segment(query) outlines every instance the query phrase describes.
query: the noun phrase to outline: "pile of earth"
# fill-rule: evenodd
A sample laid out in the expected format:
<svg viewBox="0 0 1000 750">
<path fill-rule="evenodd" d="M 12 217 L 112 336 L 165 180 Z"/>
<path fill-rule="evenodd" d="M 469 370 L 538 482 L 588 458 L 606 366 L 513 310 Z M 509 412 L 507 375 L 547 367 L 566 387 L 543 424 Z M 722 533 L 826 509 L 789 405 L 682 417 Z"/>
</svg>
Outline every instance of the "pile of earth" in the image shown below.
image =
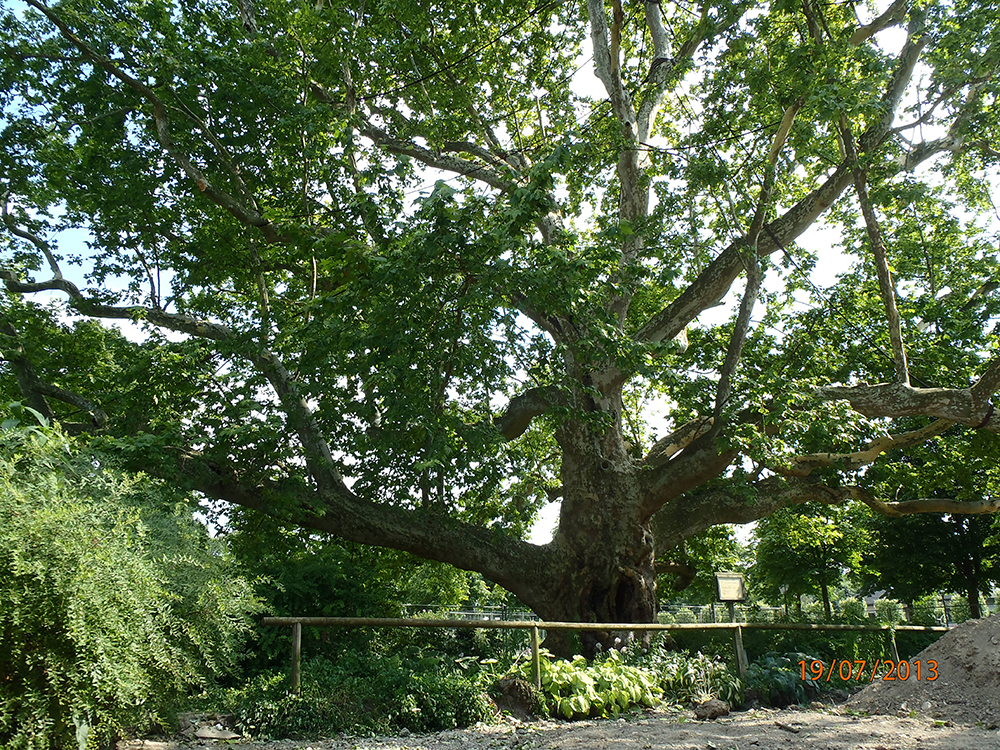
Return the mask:
<svg viewBox="0 0 1000 750">
<path fill-rule="evenodd" d="M 916 671 L 913 667 L 907 680 L 879 681 L 867 687 L 848 701 L 848 707 L 867 713 L 903 715 L 916 711 L 936 719 L 971 725 L 980 724 L 988 728 L 1000 728 L 1000 612 L 988 618 L 968 621 L 944 635 L 940 639 L 909 661 L 912 668 L 918 659 L 921 663 L 921 680 L 916 680 Z M 937 662 L 937 679 L 929 680 L 928 663 L 932 660 Z"/>
</svg>

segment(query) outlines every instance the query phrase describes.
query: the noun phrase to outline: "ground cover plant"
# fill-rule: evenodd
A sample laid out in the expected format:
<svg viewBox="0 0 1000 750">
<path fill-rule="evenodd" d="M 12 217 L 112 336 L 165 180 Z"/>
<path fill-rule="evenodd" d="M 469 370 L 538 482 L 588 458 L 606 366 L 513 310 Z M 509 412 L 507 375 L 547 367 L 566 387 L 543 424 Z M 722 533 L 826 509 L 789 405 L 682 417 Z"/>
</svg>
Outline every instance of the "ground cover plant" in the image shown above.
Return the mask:
<svg viewBox="0 0 1000 750">
<path fill-rule="evenodd" d="M 550 714 L 568 719 L 590 717 L 613 717 L 632 707 L 652 707 L 659 704 L 663 693 L 655 673 L 650 670 L 624 664 L 617 651 L 612 650 L 604 657 L 589 663 L 582 655 L 570 660 L 554 659 L 552 653 L 544 650 L 540 656 L 541 686 Z M 529 661 L 520 665 L 519 672 L 526 679 L 532 679 L 532 667 Z"/>
<path fill-rule="evenodd" d="M 304 662 L 301 693 L 291 692 L 286 671 L 264 671 L 239 687 L 213 691 L 199 698 L 191 707 L 228 713 L 236 717 L 239 729 L 248 739 L 331 737 L 342 732 L 359 735 L 398 733 L 402 728 L 414 732 L 429 732 L 468 726 L 492 719 L 493 708 L 488 696 L 491 670 L 473 671 L 428 655 L 418 659 L 345 652 L 334 659 L 315 657 Z"/>
<path fill-rule="evenodd" d="M 741 700 L 742 684 L 721 661 L 702 655 L 664 649 L 660 642 L 645 646 L 636 642 L 623 649 L 612 649 L 590 661 L 579 655 L 570 660 L 558 659 L 545 649 L 541 651 L 541 680 L 543 697 L 551 715 L 571 719 L 591 717 L 612 717 L 630 709 L 655 706 L 664 701 L 685 706 L 715 697 L 735 704 Z M 516 668 L 517 673 L 529 681 L 532 677 L 530 661 L 521 661 Z"/>
</svg>

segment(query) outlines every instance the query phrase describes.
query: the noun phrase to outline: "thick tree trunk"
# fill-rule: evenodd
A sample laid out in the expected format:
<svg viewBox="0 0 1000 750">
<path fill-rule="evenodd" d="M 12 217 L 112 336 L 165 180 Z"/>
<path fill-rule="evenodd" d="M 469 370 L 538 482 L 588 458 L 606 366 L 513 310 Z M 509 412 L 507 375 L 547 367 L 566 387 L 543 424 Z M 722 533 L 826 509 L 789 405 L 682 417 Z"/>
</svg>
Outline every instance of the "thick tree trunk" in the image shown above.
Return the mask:
<svg viewBox="0 0 1000 750">
<path fill-rule="evenodd" d="M 975 619 L 979 619 L 982 615 L 980 604 L 979 589 L 979 580 L 974 562 L 970 559 L 966 559 L 961 566 L 963 574 L 963 581 L 965 585 L 965 591 L 968 603 L 970 618 Z"/>
<path fill-rule="evenodd" d="M 970 586 L 967 593 L 970 611 L 970 618 L 974 619 L 978 619 L 982 617 L 982 613 L 979 592 L 976 587 Z"/>
<path fill-rule="evenodd" d="M 618 523 L 613 527 L 575 522 L 564 532 L 560 529 L 562 553 L 557 556 L 549 588 L 540 600 L 529 603 L 543 619 L 577 622 L 604 622 L 643 623 L 655 621 L 658 605 L 656 591 L 652 537 L 648 530 L 633 520 L 632 524 Z M 606 649 L 628 640 L 633 635 L 626 631 L 597 632 L 583 630 L 579 635 L 581 652 L 588 657 L 599 649 Z M 576 645 L 565 633 L 553 632 L 547 635 L 546 646 L 558 655 L 569 656 Z M 569 543 L 566 537 L 572 537 L 576 542 Z"/>
<path fill-rule="evenodd" d="M 654 621 L 658 610 L 653 540 L 649 525 L 640 521 L 643 496 L 636 467 L 622 445 L 620 424 L 614 423 L 606 429 L 569 420 L 559 428 L 558 438 L 563 450 L 563 499 L 559 526 L 552 543 L 553 555 L 540 590 L 526 602 L 544 619 L 578 622 L 608 622 L 641 623 Z M 608 648 L 631 637 L 628 632 L 583 632 L 579 633 L 583 654 L 589 657 L 599 648 Z M 547 647 L 562 656 L 574 647 L 573 639 L 551 632 L 546 640 Z M 615 418 L 620 413 L 613 398 L 600 406 Z"/>
</svg>

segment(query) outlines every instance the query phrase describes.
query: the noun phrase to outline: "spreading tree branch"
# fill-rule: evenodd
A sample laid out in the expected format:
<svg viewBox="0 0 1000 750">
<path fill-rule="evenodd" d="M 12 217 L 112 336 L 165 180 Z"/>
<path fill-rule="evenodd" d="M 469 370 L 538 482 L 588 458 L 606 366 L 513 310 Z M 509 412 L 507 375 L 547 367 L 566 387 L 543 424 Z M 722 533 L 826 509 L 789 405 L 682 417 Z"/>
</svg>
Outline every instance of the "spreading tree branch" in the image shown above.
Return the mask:
<svg viewBox="0 0 1000 750">
<path fill-rule="evenodd" d="M 2 219 L 4 224 L 10 232 L 16 236 L 28 241 L 43 253 L 55 279 L 63 278 L 58 262 L 48 243 L 37 235 L 18 226 L 8 210 L 8 194 L 4 194 L 0 203 L 0 211 L 2 211 Z"/>
<path fill-rule="evenodd" d="M 815 469 L 827 467 L 836 467 L 846 471 L 854 471 L 877 460 L 880 456 L 892 450 L 903 449 L 924 443 L 930 438 L 944 432 L 954 425 L 952 421 L 940 419 L 922 428 L 900 434 L 883 436 L 867 443 L 862 450 L 850 453 L 834 453 L 828 452 L 802 455 L 794 457 L 783 467 L 773 467 L 774 471 L 786 476 L 806 477 Z"/>
<path fill-rule="evenodd" d="M 902 383 L 886 383 L 874 385 L 842 386 L 827 386 L 817 389 L 816 394 L 824 400 L 847 400 L 856 411 L 871 418 L 884 417 L 924 416 L 947 420 L 967 426 L 1000 433 L 1000 415 L 995 414 L 990 399 L 1000 388 L 1000 356 L 991 361 L 978 381 L 968 388 L 914 388 Z"/>
<path fill-rule="evenodd" d="M 651 317 L 633 335 L 637 341 L 655 343 L 674 338 L 703 311 L 719 303 L 743 269 L 741 251 L 746 238 L 739 238 L 722 251 L 676 299 Z M 782 216 L 764 227 L 765 231 L 758 243 L 758 253 L 765 256 L 787 247 L 809 227 L 843 192 L 853 181 L 853 164 L 845 160 L 823 183 L 799 201 Z M 891 137 L 891 124 L 906 85 L 912 77 L 914 68 L 927 41 L 924 37 L 911 34 L 899 56 L 899 61 L 882 98 L 882 117 L 871 125 L 859 139 L 859 153 L 872 153 Z M 923 151 L 909 164 L 911 168 L 951 146 L 950 140 Z"/>
<path fill-rule="evenodd" d="M 744 486 L 715 485 L 667 504 L 652 518 L 652 530 L 659 553 L 675 548 L 691 536 L 721 523 L 746 524 L 771 515 L 780 509 L 808 503 L 827 505 L 841 505 L 852 500 L 861 502 L 880 515 L 895 517 L 924 513 L 987 514 L 1000 511 L 1000 499 L 994 498 L 977 501 L 961 501 L 939 498 L 921 498 L 909 501 L 884 502 L 862 487 L 854 486 L 831 487 L 820 480 L 809 478 L 791 478 L 774 476 Z"/>
<path fill-rule="evenodd" d="M 285 239 L 274 226 L 253 207 L 247 207 L 235 199 L 225 191 L 209 182 L 206 176 L 177 146 L 173 138 L 166 106 L 153 90 L 123 70 L 107 57 L 97 52 L 72 31 L 53 9 L 36 0 L 24 0 L 27 4 L 39 11 L 57 27 L 64 38 L 80 50 L 87 59 L 124 84 L 149 103 L 152 109 L 157 139 L 161 146 L 203 194 L 242 223 L 257 228 L 268 242 L 279 242 Z M 225 153 L 219 153 L 219 158 L 224 163 L 228 162 Z"/>
<path fill-rule="evenodd" d="M 295 488 L 293 510 L 282 511 L 286 517 L 292 512 L 295 523 L 360 543 L 394 548 L 480 572 L 514 592 L 531 583 L 552 551 L 497 533 L 490 529 L 458 521 L 444 514 L 419 514 L 381 502 L 365 500 L 352 493 L 342 478 L 314 416 L 287 369 L 273 352 L 253 344 L 233 330 L 221 324 L 141 306 L 113 307 L 86 298 L 73 283 L 60 278 L 40 283 L 20 283 L 13 271 L 0 271 L 0 276 L 9 291 L 23 293 L 60 289 L 70 297 L 71 304 L 84 315 L 114 319 L 144 319 L 159 327 L 236 346 L 239 353 L 257 367 L 276 392 L 290 424 L 302 445 L 305 461 L 316 485 L 312 488 Z M 228 460 L 221 464 L 195 450 L 178 451 L 184 476 L 192 487 L 216 498 L 252 508 L 266 508 L 275 485 L 256 481 L 248 484 Z M 513 431 L 539 403 L 536 394 L 527 393 L 522 401 L 515 401 L 500 422 L 502 430 Z M 173 470 L 167 476 L 177 479 Z"/>
<path fill-rule="evenodd" d="M 508 440 L 512 440 L 523 434 L 529 427 L 534 418 L 547 412 L 554 406 L 563 402 L 562 393 L 556 387 L 536 387 L 529 390 L 511 400 L 507 406 L 503 414 L 495 418 L 494 424 L 498 431 Z"/>
<path fill-rule="evenodd" d="M 644 465 L 655 469 L 662 466 L 672 459 L 676 454 L 683 450 L 689 445 L 709 432 L 714 422 L 713 417 L 696 417 L 659 440 L 653 445 L 643 460 Z"/>
<path fill-rule="evenodd" d="M 849 42 L 856 47 L 877 33 L 885 29 L 899 24 L 905 19 L 910 0 L 895 0 L 885 12 L 868 24 L 860 26 L 850 37 Z"/>
<path fill-rule="evenodd" d="M 55 416 L 46 399 L 52 398 L 75 407 L 91 416 L 91 423 L 75 423 L 63 422 L 62 426 L 67 432 L 78 433 L 88 429 L 103 428 L 107 423 L 107 417 L 104 411 L 91 401 L 78 394 L 43 380 L 39 377 L 28 357 L 15 327 L 8 321 L 0 321 L 0 351 L 5 359 L 12 367 L 18 387 L 29 406 L 37 411 L 50 421 L 55 421 Z"/>
<path fill-rule="evenodd" d="M 797 101 L 785 109 L 778 129 L 773 139 L 765 169 L 764 178 L 755 212 L 745 238 L 745 248 L 741 255 L 747 275 L 747 284 L 741 301 L 736 323 L 729 344 L 717 388 L 714 414 L 715 420 L 714 430 L 718 431 L 722 425 L 721 414 L 731 394 L 732 380 L 742 355 L 751 320 L 752 311 L 763 280 L 758 253 L 759 238 L 772 198 L 777 160 L 783 148 L 802 102 Z"/>
<path fill-rule="evenodd" d="M 887 252 L 877 218 L 867 188 L 867 174 L 861 167 L 854 166 L 854 183 L 875 262 L 877 277 L 881 296 L 885 310 L 894 362 L 897 382 L 909 385 L 909 376 L 906 353 L 902 335 L 900 315 L 896 303 L 896 293 L 887 258 Z M 841 117 L 840 124 L 841 141 L 848 161 L 857 165 L 858 156 L 851 131 L 845 117 Z"/>
<path fill-rule="evenodd" d="M 898 517 L 928 513 L 939 514 L 974 515 L 991 514 L 1000 512 L 1000 498 L 991 498 L 975 501 L 960 501 L 949 498 L 919 498 L 908 501 L 885 502 L 877 498 L 865 489 L 855 487 L 850 489 L 853 497 L 868 506 L 871 510 L 888 517 Z"/>
<path fill-rule="evenodd" d="M 517 185 L 505 179 L 487 164 L 468 160 L 460 157 L 434 151 L 411 142 L 396 139 L 381 129 L 370 123 L 366 123 L 359 129 L 360 133 L 377 145 L 393 153 L 408 156 L 417 160 L 428 166 L 483 182 L 506 194 L 513 193 Z"/>
<path fill-rule="evenodd" d="M 620 123 L 635 125 L 636 117 L 631 98 L 626 90 L 620 74 L 619 62 L 612 57 L 611 35 L 604 0 L 587 0 L 587 10 L 594 56 L 595 74 L 604 86 L 610 100 L 614 114 Z"/>
<path fill-rule="evenodd" d="M 654 515 L 651 523 L 658 553 L 677 547 L 689 537 L 720 523 L 746 524 L 768 516 L 780 509 L 808 502 L 814 502 L 827 505 L 839 505 L 854 497 L 849 488 L 831 488 L 821 482 L 808 479 L 791 480 L 781 477 L 771 477 L 747 486 L 740 486 L 738 492 L 734 487 L 717 485 L 689 494 L 666 504 Z"/>
<path fill-rule="evenodd" d="M 672 586 L 674 592 L 679 592 L 689 587 L 693 582 L 697 573 L 697 569 L 689 563 L 671 560 L 666 560 L 656 559 L 655 568 L 657 575 L 671 575 L 675 576 Z"/>
<path fill-rule="evenodd" d="M 329 448 L 310 409 L 301 395 L 291 376 L 276 356 L 266 348 L 248 346 L 233 329 L 220 324 L 177 313 L 169 313 L 158 308 L 136 305 L 124 307 L 106 305 L 85 297 L 74 284 L 64 279 L 53 279 L 46 282 L 23 283 L 18 280 L 15 271 L 0 270 L 0 277 L 9 291 L 22 294 L 50 290 L 61 290 L 69 296 L 71 305 L 84 315 L 106 319 L 145 320 L 159 327 L 219 342 L 237 343 L 243 357 L 252 362 L 267 379 L 275 390 L 304 449 L 307 464 L 318 486 L 331 495 L 343 495 L 349 492 L 335 465 Z"/>
<path fill-rule="evenodd" d="M 550 548 L 536 546 L 486 527 L 460 521 L 441 513 L 412 511 L 385 503 L 366 501 L 346 491 L 334 505 L 319 488 L 303 488 L 300 483 L 264 479 L 241 472 L 229 459 L 215 460 L 212 456 L 185 446 L 169 449 L 174 465 L 165 465 L 160 459 L 143 463 L 152 474 L 162 470 L 164 479 L 175 481 L 180 477 L 190 489 L 195 489 L 210 497 L 241 506 L 259 510 L 302 526 L 358 543 L 407 551 L 422 557 L 477 571 L 516 594 L 534 582 L 553 554 Z"/>
</svg>

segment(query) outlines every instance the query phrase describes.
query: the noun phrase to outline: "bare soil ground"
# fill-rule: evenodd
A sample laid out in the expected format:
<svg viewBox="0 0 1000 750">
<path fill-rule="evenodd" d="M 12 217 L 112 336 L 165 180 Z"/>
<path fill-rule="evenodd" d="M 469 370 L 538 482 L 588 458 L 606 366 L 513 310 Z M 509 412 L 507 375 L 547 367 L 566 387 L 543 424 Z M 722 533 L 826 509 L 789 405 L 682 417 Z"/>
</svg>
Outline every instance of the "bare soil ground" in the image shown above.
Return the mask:
<svg viewBox="0 0 1000 750">
<path fill-rule="evenodd" d="M 705 723 L 688 718 L 688 712 L 650 711 L 630 720 L 602 721 L 505 723 L 419 736 L 371 738 L 344 738 L 310 742 L 288 740 L 252 743 L 235 741 L 203 740 L 195 743 L 137 740 L 119 745 L 122 750 L 192 750 L 213 745 L 230 750 L 585 750 L 648 750 L 664 748 L 675 750 L 907 750 L 1000 750 L 1000 730 L 953 725 L 923 717 L 915 719 L 892 716 L 857 716 L 836 708 L 832 710 L 759 710 L 737 713 Z"/>
<path fill-rule="evenodd" d="M 231 750 L 581 750 L 595 748 L 614 750 L 807 750 L 1000 750 L 1000 614 L 987 619 L 971 621 L 951 631 L 911 661 L 936 661 L 938 676 L 936 680 L 876 681 L 842 706 L 779 710 L 755 709 L 704 722 L 695 720 L 691 711 L 668 708 L 649 711 L 626 720 L 566 722 L 545 721 L 521 723 L 509 718 L 500 723 L 422 736 L 367 738 L 344 737 L 319 741 L 246 742 L 239 740 L 135 740 L 119 743 L 120 750 L 192 750 L 214 746 Z M 922 677 L 929 675 L 924 665 Z"/>
</svg>

